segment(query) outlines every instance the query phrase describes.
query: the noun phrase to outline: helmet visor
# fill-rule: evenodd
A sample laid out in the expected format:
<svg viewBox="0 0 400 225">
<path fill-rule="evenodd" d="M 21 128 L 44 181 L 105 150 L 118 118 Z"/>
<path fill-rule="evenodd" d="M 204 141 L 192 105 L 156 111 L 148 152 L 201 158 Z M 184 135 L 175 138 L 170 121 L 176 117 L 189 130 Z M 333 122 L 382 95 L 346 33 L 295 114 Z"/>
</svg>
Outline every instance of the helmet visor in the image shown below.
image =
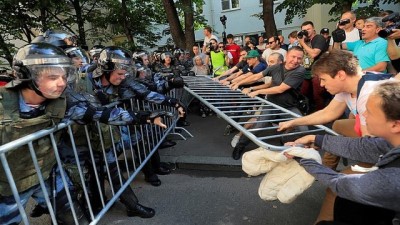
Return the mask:
<svg viewBox="0 0 400 225">
<path fill-rule="evenodd" d="M 127 75 L 131 75 L 133 74 L 135 70 L 134 71 L 135 66 L 131 64 L 133 64 L 131 60 L 117 59 L 113 59 L 111 60 L 114 64 L 114 70 L 125 70 Z"/>
<path fill-rule="evenodd" d="M 70 65 L 32 65 L 27 67 L 31 75 L 31 77 L 32 81 L 40 87 L 40 84 L 48 84 L 53 83 L 53 85 L 58 85 L 62 86 L 62 83 L 65 83 L 76 80 L 76 69 L 74 66 Z"/>
<path fill-rule="evenodd" d="M 138 70 L 137 75 L 139 79 L 152 80 L 152 72 L 149 68 L 145 68 L 143 67 L 139 69 Z"/>
<path fill-rule="evenodd" d="M 73 62 L 76 67 L 80 67 L 85 65 L 90 64 L 90 59 L 88 53 L 84 50 L 79 47 L 75 47 L 67 49 L 65 51 L 70 58 L 71 58 Z"/>
</svg>

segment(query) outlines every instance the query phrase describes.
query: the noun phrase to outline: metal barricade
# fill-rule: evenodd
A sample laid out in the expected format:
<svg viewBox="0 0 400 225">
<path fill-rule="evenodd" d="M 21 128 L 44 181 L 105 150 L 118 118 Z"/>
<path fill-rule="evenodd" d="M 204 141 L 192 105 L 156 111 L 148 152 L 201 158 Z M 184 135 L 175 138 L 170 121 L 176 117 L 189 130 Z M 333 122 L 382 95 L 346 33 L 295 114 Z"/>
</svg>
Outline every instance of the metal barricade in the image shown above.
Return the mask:
<svg viewBox="0 0 400 225">
<path fill-rule="evenodd" d="M 182 88 L 178 89 L 174 89 L 170 91 L 167 95 L 167 96 L 175 98 L 179 100 L 187 107 L 193 99 L 192 95 L 189 94 Z M 174 129 L 171 131 L 170 135 L 175 135 L 179 137 L 184 140 L 186 140 L 186 137 L 182 134 L 184 133 L 187 135 L 186 136 L 193 137 L 193 135 L 186 129 L 182 127 L 178 126 L 174 126 Z"/>
<path fill-rule="evenodd" d="M 290 131 L 282 133 L 276 132 L 279 122 L 293 119 L 301 116 L 289 110 L 279 106 L 259 97 L 251 98 L 245 95 L 238 90 L 234 91 L 229 88 L 218 83 L 207 76 L 184 77 L 186 86 L 185 90 L 198 99 L 204 104 L 215 112 L 220 117 L 227 121 L 231 125 L 248 137 L 252 142 L 261 147 L 272 150 L 282 150 L 288 148 L 282 145 L 282 137 L 285 140 L 294 139 L 300 135 L 326 133 L 337 135 L 333 130 L 321 125 L 307 127 L 307 130 L 299 131 Z M 246 124 L 258 125 L 265 124 L 269 125 L 256 128 L 251 128 L 247 129 L 243 126 Z M 271 118 L 263 120 L 258 119 L 264 114 Z M 259 118 L 256 120 L 249 120 L 253 118 Z"/>
<path fill-rule="evenodd" d="M 177 111 L 169 107 L 152 104 L 145 102 L 131 100 L 130 104 L 124 106 L 133 110 L 165 110 L 174 112 L 174 117 L 164 117 L 163 120 L 168 129 L 163 129 L 154 125 L 138 125 L 114 126 L 102 124 L 95 122 L 85 125 L 78 125 L 71 122 L 58 124 L 54 127 L 36 132 L 0 146 L 0 160 L 24 224 L 29 224 L 29 220 L 24 208 L 26 203 L 21 203 L 20 192 L 17 188 L 15 180 L 7 158 L 10 152 L 18 150 L 20 147 L 27 146 L 32 161 L 23 163 L 32 163 L 39 180 L 40 190 L 42 191 L 53 224 L 57 224 L 54 199 L 49 199 L 53 192 L 48 187 L 48 178 L 43 176 L 40 164 L 37 160 L 35 147 L 33 143 L 38 142 L 43 139 L 50 139 L 56 163 L 55 167 L 59 170 L 64 187 L 75 223 L 78 224 L 78 219 L 75 212 L 73 201 L 76 196 L 82 206 L 86 206 L 85 210 L 89 216 L 90 224 L 97 224 L 100 220 L 130 184 L 167 136 L 174 130 L 178 119 Z M 93 196 L 91 191 L 88 187 L 88 181 L 97 188 L 98 196 Z M 93 209 L 93 200 L 100 202 L 100 209 Z M 88 180 L 88 169 L 92 168 L 94 175 Z M 111 173 L 111 165 L 116 166 L 117 175 Z M 71 182 L 76 192 L 71 196 L 70 186 Z M 104 180 L 107 180 L 108 186 L 104 187 Z M 104 198 L 108 195 L 112 197 L 108 200 Z M 80 194 L 75 195 L 77 190 Z M 112 183 L 117 181 L 118 184 Z"/>
</svg>

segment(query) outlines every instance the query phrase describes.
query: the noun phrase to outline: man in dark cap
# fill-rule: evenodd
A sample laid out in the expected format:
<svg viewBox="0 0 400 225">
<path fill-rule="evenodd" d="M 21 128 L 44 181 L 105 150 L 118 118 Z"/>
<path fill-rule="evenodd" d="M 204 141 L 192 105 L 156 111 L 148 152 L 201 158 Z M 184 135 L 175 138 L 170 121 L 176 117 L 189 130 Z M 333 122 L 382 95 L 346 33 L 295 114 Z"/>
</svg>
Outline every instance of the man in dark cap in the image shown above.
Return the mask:
<svg viewBox="0 0 400 225">
<path fill-rule="evenodd" d="M 329 29 L 327 28 L 322 28 L 320 32 L 320 33 L 326 40 L 326 46 L 325 51 L 327 51 L 328 50 L 331 37 L 329 34 Z"/>
</svg>

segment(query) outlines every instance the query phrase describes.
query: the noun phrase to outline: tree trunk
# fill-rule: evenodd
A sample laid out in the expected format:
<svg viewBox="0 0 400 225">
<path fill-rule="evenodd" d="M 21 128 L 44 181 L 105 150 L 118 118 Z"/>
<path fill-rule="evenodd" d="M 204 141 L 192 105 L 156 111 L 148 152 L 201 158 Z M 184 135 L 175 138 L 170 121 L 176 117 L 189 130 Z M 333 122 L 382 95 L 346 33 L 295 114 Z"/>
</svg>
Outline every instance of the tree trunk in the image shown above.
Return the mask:
<svg viewBox="0 0 400 225">
<path fill-rule="evenodd" d="M 40 19 L 42 27 L 43 32 L 49 29 L 48 26 L 46 18 L 47 18 L 46 7 L 41 7 L 40 10 Z"/>
<path fill-rule="evenodd" d="M 350 1 L 344 1 L 343 4 L 342 13 L 346 12 L 351 11 L 352 5 L 354 1 L 352 0 L 348 0 Z"/>
<path fill-rule="evenodd" d="M 173 39 L 176 46 L 180 48 L 185 48 L 185 38 L 184 33 L 180 24 L 178 14 L 173 0 L 164 0 L 162 1 L 166 12 L 168 22 L 169 22 L 170 31 Z"/>
<path fill-rule="evenodd" d="M 265 33 L 266 38 L 277 35 L 277 30 L 275 22 L 273 8 L 274 4 L 274 0 L 263 0 L 263 17 Z"/>
<path fill-rule="evenodd" d="M 76 17 L 76 22 L 78 26 L 79 38 L 79 44 L 82 46 L 86 46 L 86 35 L 84 27 L 85 22 L 82 17 L 82 8 L 79 0 L 73 0 L 73 6 L 75 11 Z"/>
<path fill-rule="evenodd" d="M 190 52 L 195 42 L 194 27 L 194 19 L 193 4 L 192 0 L 183 0 L 182 2 L 184 9 L 185 28 L 185 32 L 186 48 L 184 48 Z"/>
</svg>

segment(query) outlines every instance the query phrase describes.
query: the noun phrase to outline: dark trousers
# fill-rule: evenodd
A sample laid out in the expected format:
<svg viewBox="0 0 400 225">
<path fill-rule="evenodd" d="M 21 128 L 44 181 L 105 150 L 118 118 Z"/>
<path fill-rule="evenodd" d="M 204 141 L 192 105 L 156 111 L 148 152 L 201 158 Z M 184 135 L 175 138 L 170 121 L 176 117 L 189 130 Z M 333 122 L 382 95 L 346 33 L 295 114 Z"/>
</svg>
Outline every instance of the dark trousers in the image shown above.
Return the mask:
<svg viewBox="0 0 400 225">
<path fill-rule="evenodd" d="M 311 102 L 314 107 L 313 108 L 314 112 L 322 109 L 326 106 L 325 101 L 325 96 L 327 96 L 326 90 L 325 88 L 320 86 L 320 82 L 318 76 L 317 78 L 316 76 L 311 79 L 305 79 L 302 84 L 301 89 L 301 93 L 310 99 Z"/>
<path fill-rule="evenodd" d="M 319 225 L 392 225 L 392 221 L 395 216 L 395 212 L 394 211 L 378 207 L 367 205 L 362 204 L 339 197 L 336 197 L 334 208 L 334 221 L 322 221 L 316 224 Z"/>
</svg>

